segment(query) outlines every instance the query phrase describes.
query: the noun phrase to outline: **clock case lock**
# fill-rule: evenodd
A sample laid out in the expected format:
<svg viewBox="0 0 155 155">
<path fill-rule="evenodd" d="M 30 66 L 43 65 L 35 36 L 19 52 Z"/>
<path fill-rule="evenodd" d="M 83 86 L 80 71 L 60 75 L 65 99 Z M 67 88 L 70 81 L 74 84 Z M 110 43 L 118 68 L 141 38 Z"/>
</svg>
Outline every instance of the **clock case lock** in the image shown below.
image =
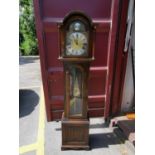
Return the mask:
<svg viewBox="0 0 155 155">
<path fill-rule="evenodd" d="M 82 12 L 78 11 L 74 11 L 68 14 L 67 14 L 62 22 L 63 23 L 58 23 L 59 35 L 59 49 L 60 53 L 59 54 L 59 58 L 57 59 L 64 61 L 82 61 L 80 62 L 87 61 L 93 61 L 94 59 L 94 48 L 96 29 L 96 25 L 93 24 L 91 18 L 86 15 Z M 69 28 L 72 23 L 75 23 L 73 22 L 78 22 L 82 23 L 85 27 L 86 32 L 83 32 L 83 34 L 87 34 L 88 38 L 87 43 L 88 41 L 88 45 L 86 53 L 79 55 L 67 55 L 66 52 L 66 43 L 67 33 L 69 32 Z"/>
</svg>

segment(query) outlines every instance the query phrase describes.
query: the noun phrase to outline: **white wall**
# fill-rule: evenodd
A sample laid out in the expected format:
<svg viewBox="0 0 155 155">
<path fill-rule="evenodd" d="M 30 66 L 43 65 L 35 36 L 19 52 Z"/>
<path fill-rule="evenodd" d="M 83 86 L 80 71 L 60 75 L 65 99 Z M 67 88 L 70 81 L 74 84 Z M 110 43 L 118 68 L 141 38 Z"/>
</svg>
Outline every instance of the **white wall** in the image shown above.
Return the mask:
<svg viewBox="0 0 155 155">
<path fill-rule="evenodd" d="M 124 87 L 123 91 L 123 95 L 121 109 L 122 112 L 129 112 L 134 110 L 134 83 L 133 68 L 134 64 L 133 66 L 135 51 L 135 21 L 133 18 L 133 24 L 131 34 L 131 41 L 129 47 L 128 56 L 126 72 L 125 79 Z"/>
</svg>

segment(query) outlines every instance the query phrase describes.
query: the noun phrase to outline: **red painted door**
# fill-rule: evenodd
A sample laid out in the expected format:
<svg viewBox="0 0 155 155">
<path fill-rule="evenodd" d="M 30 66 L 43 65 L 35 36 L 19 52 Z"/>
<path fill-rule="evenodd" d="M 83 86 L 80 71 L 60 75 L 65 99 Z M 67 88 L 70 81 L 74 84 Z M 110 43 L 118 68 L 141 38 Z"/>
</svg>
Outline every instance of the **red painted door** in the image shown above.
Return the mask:
<svg viewBox="0 0 155 155">
<path fill-rule="evenodd" d="M 90 71 L 89 86 L 89 101 L 88 105 L 89 109 L 89 117 L 107 116 L 109 111 L 110 103 L 110 98 L 112 82 L 114 58 L 116 41 L 116 34 L 118 26 L 118 20 L 120 1 L 118 0 L 54 0 L 34 0 L 36 23 L 37 35 L 38 39 L 40 56 L 41 60 L 41 65 L 43 84 L 44 91 L 45 97 L 46 109 L 47 117 L 48 121 L 59 119 L 61 118 L 63 110 L 63 102 L 64 88 L 63 73 L 62 62 L 58 61 L 59 53 L 59 47 L 58 28 L 57 23 L 62 22 L 65 15 L 74 10 L 79 10 L 85 13 L 92 18 L 93 23 L 96 24 L 96 30 L 95 53 L 95 59 L 91 65 Z"/>
</svg>

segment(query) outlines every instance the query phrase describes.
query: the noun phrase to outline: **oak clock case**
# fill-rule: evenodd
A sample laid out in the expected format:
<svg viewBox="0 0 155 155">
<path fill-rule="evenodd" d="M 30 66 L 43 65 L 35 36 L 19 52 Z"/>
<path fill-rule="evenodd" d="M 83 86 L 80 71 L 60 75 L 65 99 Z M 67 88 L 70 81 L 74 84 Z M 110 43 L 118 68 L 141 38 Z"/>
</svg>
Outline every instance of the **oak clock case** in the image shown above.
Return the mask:
<svg viewBox="0 0 155 155">
<path fill-rule="evenodd" d="M 88 106 L 88 82 L 89 70 L 90 62 L 94 60 L 93 55 L 93 35 L 95 30 L 90 18 L 83 13 L 79 12 L 72 12 L 66 16 L 61 24 L 59 24 L 60 44 L 60 51 L 59 60 L 63 61 L 64 73 L 64 83 L 65 87 L 64 94 L 64 112 L 62 116 L 62 145 L 61 149 L 89 149 L 89 129 Z"/>
</svg>

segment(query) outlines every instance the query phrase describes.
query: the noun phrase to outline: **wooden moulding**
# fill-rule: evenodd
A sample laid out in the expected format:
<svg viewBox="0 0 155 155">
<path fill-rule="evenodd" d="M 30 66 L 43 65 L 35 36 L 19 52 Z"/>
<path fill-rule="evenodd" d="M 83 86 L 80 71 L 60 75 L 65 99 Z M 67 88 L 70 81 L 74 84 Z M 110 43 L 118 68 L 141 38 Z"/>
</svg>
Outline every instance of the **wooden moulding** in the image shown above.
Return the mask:
<svg viewBox="0 0 155 155">
<path fill-rule="evenodd" d="M 80 120 L 69 120 L 64 118 L 62 114 L 62 145 L 61 150 L 72 149 L 83 149 L 88 150 L 90 149 L 89 142 L 89 121 L 88 119 Z"/>
</svg>

